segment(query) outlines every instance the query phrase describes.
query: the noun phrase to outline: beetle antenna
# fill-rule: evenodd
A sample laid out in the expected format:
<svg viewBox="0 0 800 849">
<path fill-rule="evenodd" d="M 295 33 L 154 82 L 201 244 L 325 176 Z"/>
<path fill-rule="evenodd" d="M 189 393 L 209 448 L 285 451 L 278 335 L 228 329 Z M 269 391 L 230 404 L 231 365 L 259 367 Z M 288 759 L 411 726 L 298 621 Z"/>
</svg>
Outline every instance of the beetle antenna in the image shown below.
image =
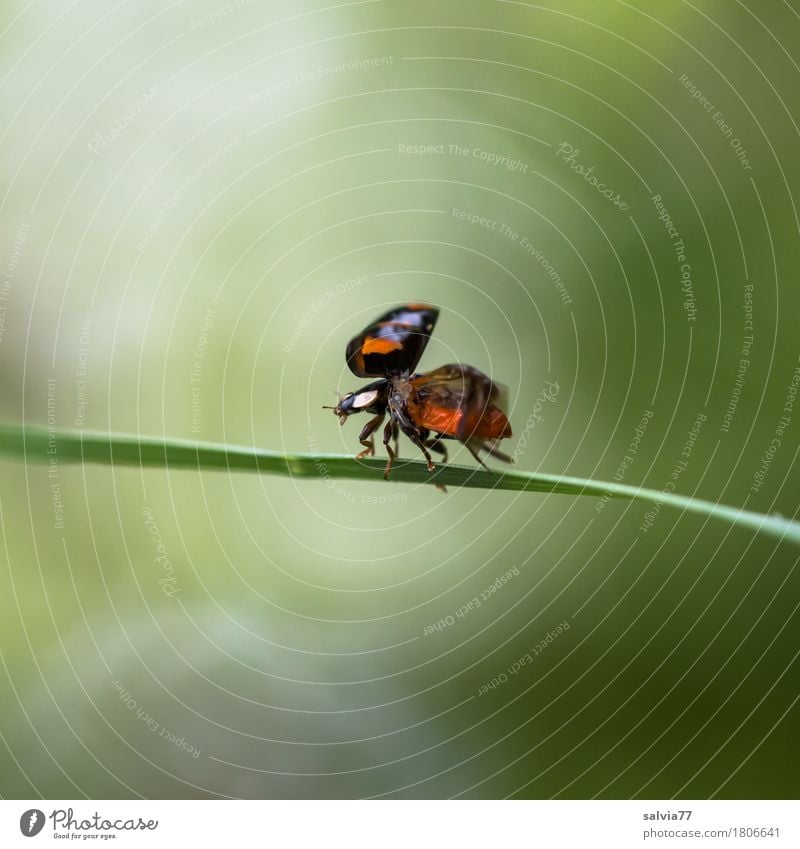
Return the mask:
<svg viewBox="0 0 800 849">
<path fill-rule="evenodd" d="M 341 397 L 342 399 L 341 393 L 340 393 L 337 388 L 335 391 L 337 396 L 337 406 L 328 406 L 324 405 L 323 404 L 322 409 L 331 409 L 335 410 L 337 407 L 339 402 L 341 402 Z"/>
</svg>

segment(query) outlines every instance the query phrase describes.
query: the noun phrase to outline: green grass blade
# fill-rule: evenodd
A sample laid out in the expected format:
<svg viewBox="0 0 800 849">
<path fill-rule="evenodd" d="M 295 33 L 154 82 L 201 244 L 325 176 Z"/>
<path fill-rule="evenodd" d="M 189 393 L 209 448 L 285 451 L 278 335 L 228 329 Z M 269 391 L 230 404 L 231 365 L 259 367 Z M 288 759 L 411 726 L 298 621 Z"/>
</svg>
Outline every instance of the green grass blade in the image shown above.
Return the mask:
<svg viewBox="0 0 800 849">
<path fill-rule="evenodd" d="M 325 476 L 358 480 L 371 480 L 381 484 L 385 461 L 377 458 L 357 460 L 350 456 L 306 453 L 288 454 L 261 449 L 185 440 L 170 440 L 132 435 L 99 433 L 86 431 L 50 432 L 46 428 L 0 425 L 0 454 L 28 462 L 49 462 L 51 457 L 57 457 L 59 463 L 92 463 L 178 469 L 246 471 L 295 477 L 321 478 Z M 392 483 L 435 483 L 447 486 L 503 490 L 635 499 L 652 502 L 711 517 L 800 544 L 800 523 L 777 515 L 766 515 L 690 497 L 627 485 L 533 472 L 492 470 L 454 465 L 440 465 L 432 475 L 421 462 L 401 461 L 392 469 Z"/>
</svg>

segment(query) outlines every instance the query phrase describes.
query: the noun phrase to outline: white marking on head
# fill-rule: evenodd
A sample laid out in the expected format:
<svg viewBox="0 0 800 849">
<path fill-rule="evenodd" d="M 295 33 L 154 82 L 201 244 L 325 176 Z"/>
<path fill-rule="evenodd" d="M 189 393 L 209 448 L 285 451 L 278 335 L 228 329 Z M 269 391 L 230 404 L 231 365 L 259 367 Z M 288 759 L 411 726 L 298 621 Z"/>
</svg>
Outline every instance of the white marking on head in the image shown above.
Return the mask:
<svg viewBox="0 0 800 849">
<path fill-rule="evenodd" d="M 356 394 L 353 398 L 352 405 L 353 409 L 363 409 L 368 407 L 374 403 L 379 394 L 377 390 L 373 390 Z"/>
</svg>

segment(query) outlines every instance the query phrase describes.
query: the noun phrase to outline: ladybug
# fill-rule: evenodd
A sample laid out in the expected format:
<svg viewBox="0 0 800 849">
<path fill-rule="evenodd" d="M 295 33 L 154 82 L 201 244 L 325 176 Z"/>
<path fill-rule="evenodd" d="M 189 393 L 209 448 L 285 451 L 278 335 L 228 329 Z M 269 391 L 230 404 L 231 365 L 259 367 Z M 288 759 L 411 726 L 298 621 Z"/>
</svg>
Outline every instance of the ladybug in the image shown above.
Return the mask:
<svg viewBox="0 0 800 849">
<path fill-rule="evenodd" d="M 359 433 L 359 440 L 364 449 L 356 455 L 357 459 L 375 455 L 374 434 L 388 416 L 382 438 L 388 455 L 384 476 L 388 480 L 394 459 L 398 456 L 398 436 L 401 431 L 423 452 L 429 472 L 435 469 L 430 452 L 435 451 L 447 462 L 447 451 L 443 440 L 454 439 L 464 444 L 479 463 L 485 465 L 478 453 L 482 450 L 506 462 L 512 461 L 495 447 L 497 442 L 512 435 L 511 427 L 499 401 L 500 389 L 490 378 L 474 367 L 462 364 L 448 364 L 427 373 L 414 372 L 438 320 L 439 310 L 426 304 L 414 303 L 396 307 L 380 317 L 349 342 L 346 351 L 346 361 L 351 371 L 360 378 L 378 378 L 357 391 L 345 394 L 332 409 L 342 425 L 355 413 L 366 412 L 372 416 Z"/>
</svg>

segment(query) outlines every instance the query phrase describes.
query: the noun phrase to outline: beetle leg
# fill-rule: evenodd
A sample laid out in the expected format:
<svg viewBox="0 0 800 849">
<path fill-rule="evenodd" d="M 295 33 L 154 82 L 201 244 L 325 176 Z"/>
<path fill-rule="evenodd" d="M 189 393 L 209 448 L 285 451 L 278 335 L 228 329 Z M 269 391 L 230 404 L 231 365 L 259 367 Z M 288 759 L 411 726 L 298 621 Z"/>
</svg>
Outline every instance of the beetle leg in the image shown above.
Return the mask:
<svg viewBox="0 0 800 849">
<path fill-rule="evenodd" d="M 425 442 L 427 448 L 442 455 L 442 462 L 446 464 L 448 461 L 448 452 L 446 446 L 442 442 L 441 438 L 437 435 L 436 437 Z M 445 486 L 441 484 L 435 484 L 436 488 L 445 494 L 447 491 Z"/>
<path fill-rule="evenodd" d="M 384 473 L 384 478 L 388 480 L 392 465 L 394 460 L 397 456 L 398 452 L 392 449 L 390 442 L 394 433 L 397 431 L 397 424 L 392 420 L 390 420 L 385 427 L 383 435 L 383 442 L 389 456 Z"/>
<path fill-rule="evenodd" d="M 433 472 L 435 468 L 431 458 L 430 454 L 425 446 L 425 443 L 429 435 L 430 431 L 415 424 L 408 414 L 406 407 L 393 408 L 393 413 L 396 418 L 396 424 L 402 431 L 413 443 L 419 447 L 426 459 L 428 471 Z"/>
<path fill-rule="evenodd" d="M 448 452 L 446 446 L 442 442 L 441 438 L 437 436 L 425 443 L 426 447 L 442 455 L 443 459 L 442 462 L 447 463 L 448 461 Z"/>
<path fill-rule="evenodd" d="M 490 455 L 508 463 L 514 463 L 515 461 L 509 456 L 497 448 L 495 444 L 488 442 L 483 445 L 483 447 Z"/>
<path fill-rule="evenodd" d="M 446 464 L 448 460 L 448 454 L 446 446 L 443 444 L 438 436 L 425 443 L 427 447 L 431 450 L 441 454 L 442 456 L 442 462 Z M 447 493 L 446 487 L 442 484 L 435 484 L 436 489 L 443 493 Z"/>
<path fill-rule="evenodd" d="M 360 452 L 356 455 L 356 459 L 361 459 L 375 454 L 373 434 L 375 430 L 379 427 L 386 415 L 382 413 L 370 419 L 362 429 L 359 435 L 359 441 L 364 446 L 364 450 Z"/>
<path fill-rule="evenodd" d="M 475 448 L 470 440 L 469 440 L 464 443 L 476 461 L 483 467 L 488 470 L 489 469 L 480 457 Z M 478 446 L 480 449 L 483 445 L 479 443 Z"/>
<path fill-rule="evenodd" d="M 429 453 L 426 447 L 425 441 L 417 428 L 408 428 L 404 427 L 403 430 L 406 435 L 420 448 L 427 462 L 427 468 L 429 472 L 434 472 L 435 466 Z"/>
<path fill-rule="evenodd" d="M 428 471 L 431 472 L 435 471 L 435 466 L 430 455 L 422 441 L 416 442 L 425 457 Z"/>
</svg>

